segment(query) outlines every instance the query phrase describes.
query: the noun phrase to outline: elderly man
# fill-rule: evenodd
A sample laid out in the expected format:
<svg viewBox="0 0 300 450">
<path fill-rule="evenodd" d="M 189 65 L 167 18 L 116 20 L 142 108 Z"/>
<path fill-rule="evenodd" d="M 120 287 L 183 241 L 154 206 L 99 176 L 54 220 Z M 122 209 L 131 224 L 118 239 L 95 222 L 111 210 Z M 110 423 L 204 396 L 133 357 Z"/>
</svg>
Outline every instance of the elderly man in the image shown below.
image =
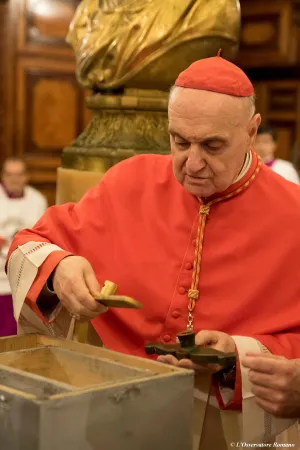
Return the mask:
<svg viewBox="0 0 300 450">
<path fill-rule="evenodd" d="M 12 335 L 16 333 L 16 323 L 13 316 L 13 311 L 10 285 L 5 272 L 5 264 L 8 251 L 12 240 L 15 234 L 22 229 L 34 225 L 44 213 L 47 207 L 47 202 L 42 194 L 32 187 L 27 185 L 28 181 L 28 174 L 26 164 L 21 158 L 15 157 L 10 157 L 5 160 L 3 164 L 1 174 L 0 197 L 0 336 Z"/>
<path fill-rule="evenodd" d="M 289 359 L 300 356 L 300 316 L 299 305 L 300 287 L 293 270 L 300 265 L 300 189 L 277 175 L 264 166 L 252 150 L 260 120 L 254 109 L 254 91 L 251 82 L 238 67 L 218 56 L 196 62 L 178 77 L 170 96 L 169 108 L 170 156 L 144 155 L 129 159 L 113 167 L 105 176 L 98 186 L 89 191 L 80 202 L 51 208 L 33 229 L 23 231 L 16 236 L 9 255 L 8 272 L 13 287 L 15 314 L 23 333 L 37 329 L 67 335 L 66 321 L 61 324 L 60 317 L 67 312 L 81 319 L 92 319 L 93 326 L 107 348 L 145 357 L 144 345 L 150 341 L 175 342 L 177 333 L 187 329 L 198 331 L 197 342 L 225 352 L 236 352 L 237 362 L 230 375 L 234 390 L 227 386 L 227 377 L 214 374 L 212 390 L 210 385 L 211 375 L 207 370 L 167 356 L 160 359 L 164 362 L 194 368 L 201 379 L 197 386 L 198 422 L 201 449 L 224 449 L 234 441 L 268 442 L 289 426 L 290 422 L 273 418 L 257 406 L 248 381 L 248 370 L 239 363 L 247 352 L 282 354 Z M 141 311 L 107 310 L 93 299 L 106 278 L 118 284 L 120 292 L 143 302 Z"/>
</svg>

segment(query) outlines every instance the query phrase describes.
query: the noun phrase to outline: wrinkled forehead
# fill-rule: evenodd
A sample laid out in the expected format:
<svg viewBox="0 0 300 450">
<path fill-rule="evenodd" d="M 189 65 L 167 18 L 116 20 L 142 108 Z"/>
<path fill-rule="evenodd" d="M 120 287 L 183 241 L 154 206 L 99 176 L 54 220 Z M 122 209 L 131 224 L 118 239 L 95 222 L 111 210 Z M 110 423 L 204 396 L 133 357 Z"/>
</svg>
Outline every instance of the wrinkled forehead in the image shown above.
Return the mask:
<svg viewBox="0 0 300 450">
<path fill-rule="evenodd" d="M 171 92 L 169 100 L 169 107 L 168 109 L 170 121 L 175 116 L 179 115 L 184 118 L 191 119 L 202 117 L 208 117 L 217 119 L 221 119 L 225 118 L 229 119 L 233 122 L 239 122 L 241 119 L 241 115 L 245 117 L 249 114 L 249 99 L 245 98 L 235 97 L 224 94 L 208 91 L 184 88 L 178 87 L 174 87 Z"/>
<path fill-rule="evenodd" d="M 247 115 L 247 99 L 233 97 L 226 95 L 213 92 L 176 87 L 172 91 L 170 95 L 168 112 L 169 116 L 169 127 L 171 131 L 177 131 L 179 134 L 188 136 L 195 135 L 200 137 L 203 135 L 217 132 L 224 135 L 230 135 L 236 131 L 239 125 Z"/>
</svg>

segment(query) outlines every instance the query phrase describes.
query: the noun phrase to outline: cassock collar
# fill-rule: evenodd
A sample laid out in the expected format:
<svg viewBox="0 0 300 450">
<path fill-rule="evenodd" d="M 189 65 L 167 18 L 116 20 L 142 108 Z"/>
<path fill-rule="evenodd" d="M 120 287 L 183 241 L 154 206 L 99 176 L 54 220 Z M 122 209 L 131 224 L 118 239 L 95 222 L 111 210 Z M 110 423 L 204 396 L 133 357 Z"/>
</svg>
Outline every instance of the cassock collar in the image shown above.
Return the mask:
<svg viewBox="0 0 300 450">
<path fill-rule="evenodd" d="M 239 174 L 235 180 L 234 183 L 238 182 L 240 180 L 245 176 L 251 165 L 252 161 L 252 155 L 251 151 L 246 153 L 245 160 L 242 168 Z"/>
<path fill-rule="evenodd" d="M 223 192 L 215 194 L 209 198 L 205 199 L 205 203 L 208 203 L 212 201 L 215 203 L 216 199 L 220 199 L 218 201 L 222 199 L 228 199 L 242 192 L 244 187 L 247 188 L 251 181 L 254 181 L 256 175 L 260 169 L 262 162 L 259 156 L 252 150 L 246 155 L 250 155 L 244 159 L 245 161 L 243 167 L 240 173 L 232 185 L 228 189 Z"/>
</svg>

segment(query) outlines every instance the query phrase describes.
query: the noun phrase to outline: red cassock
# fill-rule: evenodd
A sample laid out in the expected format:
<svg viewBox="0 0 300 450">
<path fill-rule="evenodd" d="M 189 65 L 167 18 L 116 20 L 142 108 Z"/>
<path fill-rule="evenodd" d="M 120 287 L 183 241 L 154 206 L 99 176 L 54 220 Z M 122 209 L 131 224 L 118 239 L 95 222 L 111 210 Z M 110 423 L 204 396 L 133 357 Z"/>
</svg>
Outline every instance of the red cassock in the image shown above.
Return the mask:
<svg viewBox="0 0 300 450">
<path fill-rule="evenodd" d="M 32 230 L 24 230 L 15 237 L 11 250 L 29 241 L 53 242 L 67 252 L 87 258 L 92 265 L 100 284 L 109 279 L 119 286 L 118 293 L 130 296 L 143 303 L 142 310 L 111 309 L 104 315 L 93 320 L 93 324 L 107 348 L 145 357 L 144 345 L 150 341 L 175 342 L 176 334 L 186 329 L 188 318 L 188 291 L 191 287 L 196 249 L 200 266 L 198 293 L 194 311 L 194 327 L 196 331 L 207 329 L 222 331 L 231 335 L 250 336 L 258 340 L 272 352 L 291 358 L 300 357 L 300 283 L 298 277 L 300 262 L 300 188 L 277 175 L 265 166 L 261 167 L 257 156 L 253 152 L 251 167 L 243 178 L 224 193 L 207 201 L 211 203 L 209 213 L 199 214 L 200 201 L 185 190 L 176 180 L 172 171 L 172 160 L 170 156 L 146 155 L 131 158 L 113 167 L 105 176 L 98 186 L 89 191 L 79 203 L 51 207 Z M 35 300 L 53 269 L 66 253 L 57 251 L 50 254 L 42 265 L 25 301 L 42 318 Z M 199 219 L 202 223 L 203 249 L 199 243 Z"/>
</svg>

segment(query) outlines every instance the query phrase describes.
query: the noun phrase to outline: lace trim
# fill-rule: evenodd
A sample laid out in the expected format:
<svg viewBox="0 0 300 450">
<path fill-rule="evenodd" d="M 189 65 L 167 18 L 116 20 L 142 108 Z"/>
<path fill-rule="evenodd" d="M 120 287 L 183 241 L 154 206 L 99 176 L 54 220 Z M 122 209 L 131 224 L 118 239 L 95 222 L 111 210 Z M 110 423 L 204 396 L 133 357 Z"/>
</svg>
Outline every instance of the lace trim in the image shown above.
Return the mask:
<svg viewBox="0 0 300 450">
<path fill-rule="evenodd" d="M 24 266 L 26 259 L 27 256 L 37 251 L 46 245 L 52 245 L 46 242 L 41 242 L 35 247 L 24 253 L 21 249 L 19 245 L 18 249 L 23 253 L 23 255 L 18 272 L 17 280 L 15 286 L 16 287 L 12 287 L 13 293 L 15 296 L 17 292 L 18 291 Z M 12 260 L 12 254 L 9 259 L 7 267 L 7 272 L 9 278 L 10 276 Z"/>
<path fill-rule="evenodd" d="M 49 245 L 49 243 L 45 242 L 41 242 L 35 247 L 28 251 L 24 253 L 23 252 L 23 257 L 21 263 L 18 275 L 18 277 L 16 285 L 16 292 L 18 290 L 23 269 L 26 259 L 27 256 L 34 253 L 39 250 L 46 245 Z M 56 337 L 56 334 L 52 325 L 53 324 L 44 324 L 48 330 L 52 337 Z M 60 335 L 63 337 L 63 334 Z"/>
<path fill-rule="evenodd" d="M 40 242 L 30 241 L 16 248 L 10 257 L 7 266 L 7 274 L 12 290 L 14 309 L 14 315 L 16 320 L 18 321 L 27 295 L 38 272 L 39 268 L 53 251 L 64 251 L 63 249 L 54 244 L 46 242 Z"/>
</svg>

